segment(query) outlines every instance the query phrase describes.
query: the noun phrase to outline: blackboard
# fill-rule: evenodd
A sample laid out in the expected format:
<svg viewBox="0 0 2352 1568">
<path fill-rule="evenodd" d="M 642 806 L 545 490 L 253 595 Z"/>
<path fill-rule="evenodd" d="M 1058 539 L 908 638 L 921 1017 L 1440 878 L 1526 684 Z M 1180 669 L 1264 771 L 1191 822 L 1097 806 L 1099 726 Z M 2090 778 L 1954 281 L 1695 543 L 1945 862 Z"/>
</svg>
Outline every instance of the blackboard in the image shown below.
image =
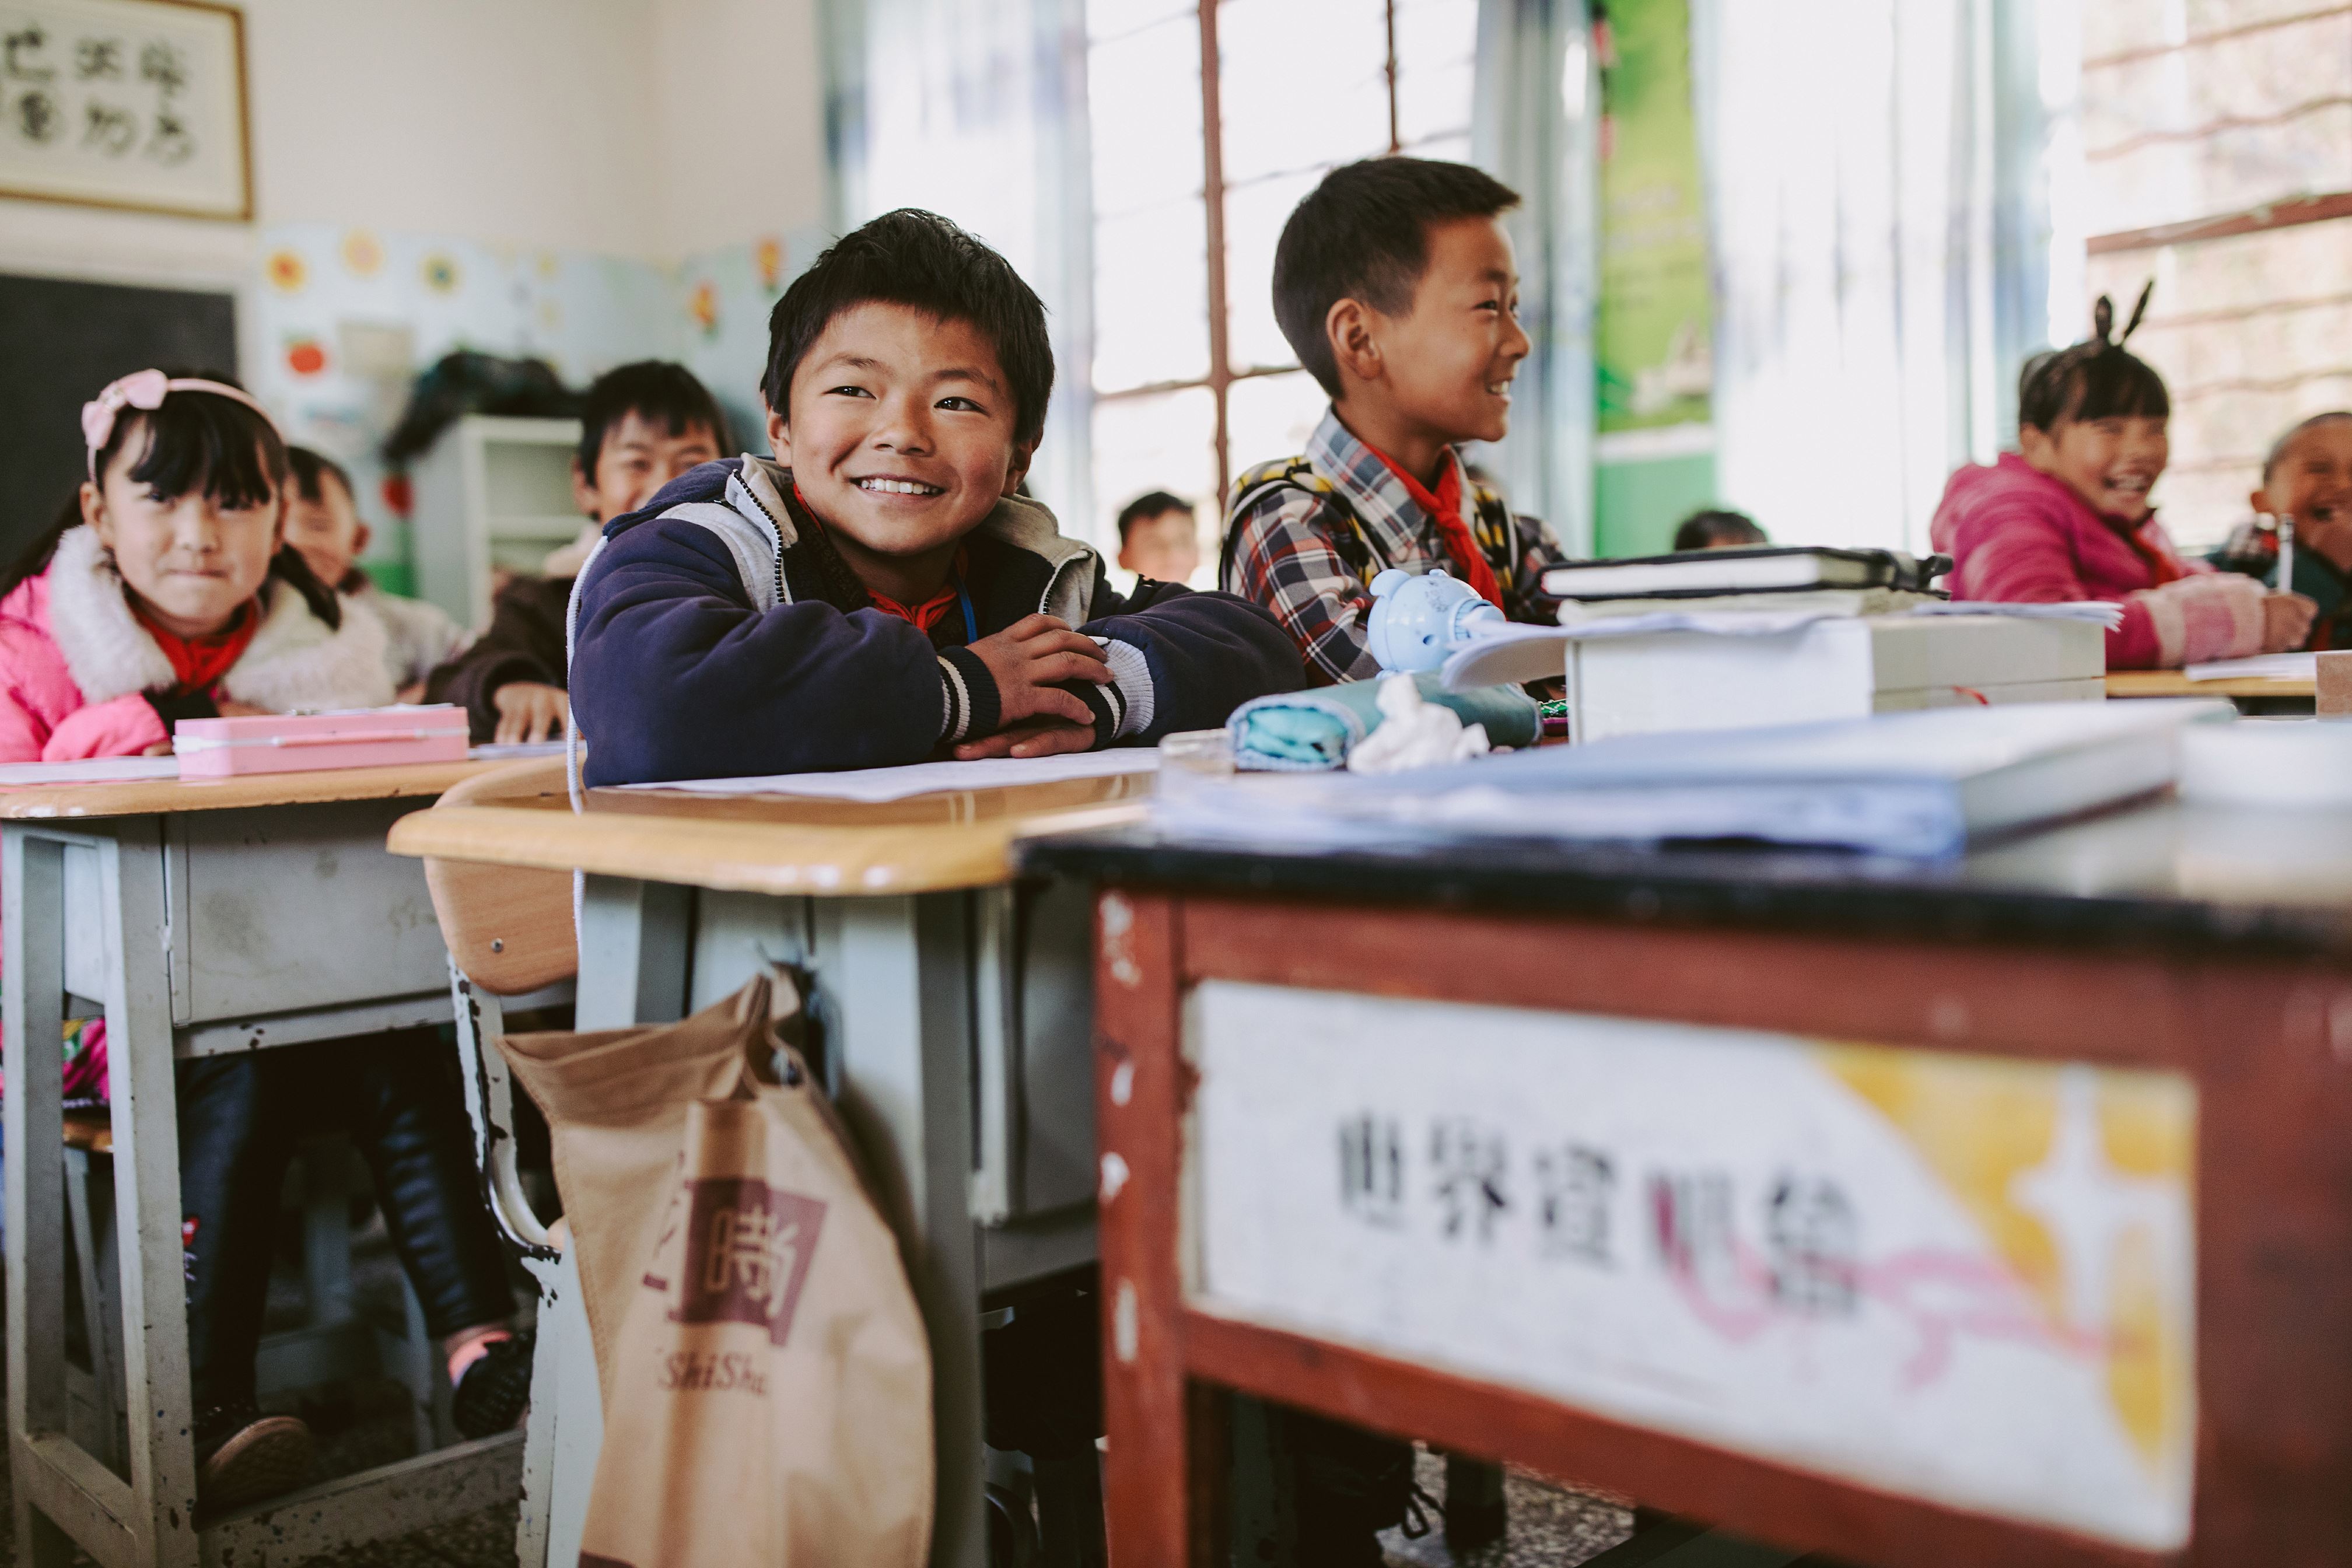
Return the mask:
<svg viewBox="0 0 2352 1568">
<path fill-rule="evenodd" d="M 0 275 L 0 563 L 14 561 L 34 534 L 49 522 L 84 473 L 85 456 L 79 428 L 80 405 L 115 377 L 152 366 L 236 371 L 235 301 L 230 294 Z"/>
</svg>

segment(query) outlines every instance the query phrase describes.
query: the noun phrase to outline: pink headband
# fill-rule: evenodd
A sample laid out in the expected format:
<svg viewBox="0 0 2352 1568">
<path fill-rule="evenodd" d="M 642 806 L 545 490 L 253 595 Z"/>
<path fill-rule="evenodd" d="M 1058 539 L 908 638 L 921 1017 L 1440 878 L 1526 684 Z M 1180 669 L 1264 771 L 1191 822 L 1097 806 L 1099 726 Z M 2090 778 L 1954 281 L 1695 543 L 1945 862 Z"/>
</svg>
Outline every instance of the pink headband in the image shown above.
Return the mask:
<svg viewBox="0 0 2352 1568">
<path fill-rule="evenodd" d="M 277 428 L 267 409 L 247 392 L 232 384 L 203 378 L 171 378 L 159 369 L 149 369 L 116 379 L 82 407 L 81 416 L 89 479 L 96 480 L 96 458 L 111 437 L 119 415 L 126 408 L 150 412 L 158 409 L 170 392 L 200 392 L 226 397 L 255 410 L 274 432 Z"/>
</svg>

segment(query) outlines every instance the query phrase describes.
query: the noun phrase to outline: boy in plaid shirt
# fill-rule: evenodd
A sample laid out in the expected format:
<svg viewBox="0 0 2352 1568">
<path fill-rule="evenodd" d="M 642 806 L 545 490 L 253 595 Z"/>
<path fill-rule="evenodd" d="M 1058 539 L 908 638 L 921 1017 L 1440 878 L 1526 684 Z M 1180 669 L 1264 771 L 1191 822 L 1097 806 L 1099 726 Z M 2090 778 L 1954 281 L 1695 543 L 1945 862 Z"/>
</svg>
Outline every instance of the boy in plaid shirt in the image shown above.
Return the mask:
<svg viewBox="0 0 2352 1568">
<path fill-rule="evenodd" d="M 1551 532 L 1538 519 L 1515 517 L 1499 495 L 1468 476 L 1457 443 L 1498 440 L 1507 432 L 1510 383 L 1532 344 L 1516 319 L 1517 278 L 1513 247 L 1497 217 L 1518 204 L 1515 192 L 1465 164 L 1384 156 L 1333 170 L 1290 216 L 1277 245 L 1273 282 L 1275 313 L 1287 342 L 1333 401 L 1302 456 L 1246 470 L 1234 483 L 1219 577 L 1223 589 L 1271 609 L 1300 649 L 1312 682 L 1323 686 L 1380 673 L 1365 645 L 1370 579 L 1384 568 L 1445 569 L 1517 619 L 1543 619 L 1535 604 L 1540 570 L 1564 559 Z"/>
</svg>

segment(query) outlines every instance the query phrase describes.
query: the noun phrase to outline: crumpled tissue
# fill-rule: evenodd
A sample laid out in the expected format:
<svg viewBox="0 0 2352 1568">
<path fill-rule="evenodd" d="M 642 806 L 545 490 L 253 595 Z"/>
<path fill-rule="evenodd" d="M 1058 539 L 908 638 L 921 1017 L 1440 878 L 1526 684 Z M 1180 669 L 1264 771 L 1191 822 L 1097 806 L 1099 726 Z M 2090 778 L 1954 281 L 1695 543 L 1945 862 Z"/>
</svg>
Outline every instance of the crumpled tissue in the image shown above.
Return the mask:
<svg viewBox="0 0 2352 1568">
<path fill-rule="evenodd" d="M 1349 751 L 1345 766 L 1357 773 L 1388 773 L 1468 760 L 1486 754 L 1492 748 L 1484 723 L 1466 724 L 1452 709 L 1423 700 L 1412 675 L 1395 674 L 1381 677 L 1376 703 L 1383 718 L 1380 726 Z"/>
</svg>

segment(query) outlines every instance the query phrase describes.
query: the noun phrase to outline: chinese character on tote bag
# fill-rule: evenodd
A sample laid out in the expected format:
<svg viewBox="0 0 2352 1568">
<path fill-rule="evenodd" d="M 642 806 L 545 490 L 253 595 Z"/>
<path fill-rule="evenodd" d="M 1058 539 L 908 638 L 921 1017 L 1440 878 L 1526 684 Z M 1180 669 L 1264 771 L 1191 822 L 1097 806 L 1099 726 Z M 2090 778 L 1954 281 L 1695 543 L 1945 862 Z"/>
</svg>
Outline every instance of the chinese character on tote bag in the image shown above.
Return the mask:
<svg viewBox="0 0 2352 1568">
<path fill-rule="evenodd" d="M 558 1184 L 572 1224 L 598 1365 L 606 1427 L 583 1542 L 582 1568 L 687 1568 L 778 1564 L 920 1565 L 927 1559 L 934 1502 L 929 1344 L 894 1236 L 861 1181 L 839 1121 L 774 1026 L 770 982 L 763 976 L 730 999 L 675 1025 L 619 1032 L 511 1036 L 499 1044 L 551 1124 Z"/>
</svg>

